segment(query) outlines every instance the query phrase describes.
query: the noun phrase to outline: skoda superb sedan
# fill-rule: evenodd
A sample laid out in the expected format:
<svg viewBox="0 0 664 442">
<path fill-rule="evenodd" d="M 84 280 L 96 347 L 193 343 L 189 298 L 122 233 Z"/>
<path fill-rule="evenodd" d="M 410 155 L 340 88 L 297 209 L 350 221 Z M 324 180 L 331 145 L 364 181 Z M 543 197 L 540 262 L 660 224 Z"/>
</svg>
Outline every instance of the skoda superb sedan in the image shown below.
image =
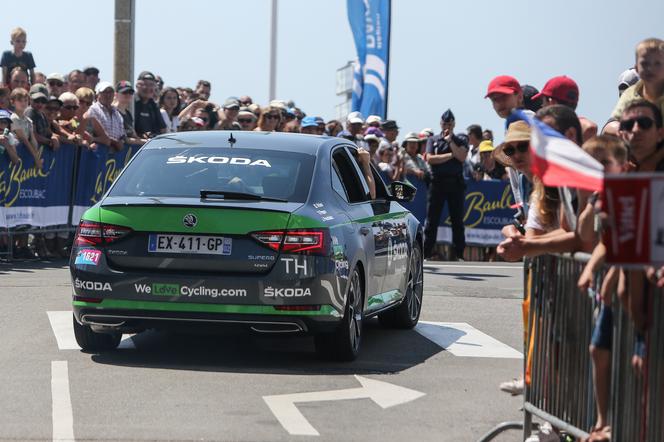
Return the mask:
<svg viewBox="0 0 664 442">
<path fill-rule="evenodd" d="M 116 348 L 123 333 L 135 333 L 146 329 L 193 328 L 197 326 L 239 326 L 261 333 L 304 333 L 313 335 L 318 353 L 339 360 L 353 360 L 359 352 L 363 321 L 377 314 L 382 325 L 411 329 L 418 322 L 422 301 L 422 229 L 416 218 L 398 202 L 413 200 L 415 189 L 407 183 L 393 182 L 388 190 L 376 170 L 372 170 L 377 193 L 372 200 L 366 177 L 362 174 L 355 145 L 343 139 L 295 134 L 215 131 L 179 133 L 157 137 L 142 147 L 101 200 L 81 216 L 70 261 L 73 290 L 74 329 L 77 342 L 87 352 L 107 351 Z"/>
</svg>

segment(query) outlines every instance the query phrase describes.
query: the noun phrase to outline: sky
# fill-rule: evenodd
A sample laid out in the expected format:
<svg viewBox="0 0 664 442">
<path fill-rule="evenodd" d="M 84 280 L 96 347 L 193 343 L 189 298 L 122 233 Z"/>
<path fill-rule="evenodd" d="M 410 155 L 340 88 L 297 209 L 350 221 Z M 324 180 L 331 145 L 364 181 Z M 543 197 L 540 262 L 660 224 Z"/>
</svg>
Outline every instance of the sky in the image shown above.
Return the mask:
<svg viewBox="0 0 664 442">
<path fill-rule="evenodd" d="M 431 127 L 438 131 L 441 112 L 450 107 L 455 112 L 458 132 L 475 123 L 493 130 L 500 141 L 503 124 L 484 97 L 488 82 L 496 75 L 509 74 L 540 89 L 550 77 L 568 74 L 580 85 L 580 100 L 577 112 L 603 125 L 617 100 L 617 78 L 620 73 L 634 64 L 634 47 L 640 40 L 650 37 L 664 38 L 664 0 L 560 0 L 552 1 L 514 0 L 466 0 L 457 2 L 434 0 L 393 0 L 388 118 L 397 119 L 403 137 L 408 131 Z M 200 78 L 212 81 L 212 100 L 220 104 L 229 96 L 251 95 L 256 103 L 268 103 L 269 76 L 270 0 L 136 0 L 135 74 L 146 69 L 162 76 L 168 86 L 194 86 Z M 344 100 L 335 95 L 335 71 L 357 56 L 346 13 L 346 0 L 279 0 L 277 55 L 277 98 L 291 99 L 309 115 L 320 115 L 326 119 L 335 118 L 335 105 Z M 0 35 L 5 34 L 5 49 L 9 49 L 10 30 L 19 25 L 28 31 L 28 50 L 33 53 L 39 72 L 65 72 L 88 65 L 98 66 L 103 80 L 113 81 L 114 0 L 63 0 L 57 1 L 33 0 L 27 8 L 11 8 L 0 16 Z"/>
</svg>

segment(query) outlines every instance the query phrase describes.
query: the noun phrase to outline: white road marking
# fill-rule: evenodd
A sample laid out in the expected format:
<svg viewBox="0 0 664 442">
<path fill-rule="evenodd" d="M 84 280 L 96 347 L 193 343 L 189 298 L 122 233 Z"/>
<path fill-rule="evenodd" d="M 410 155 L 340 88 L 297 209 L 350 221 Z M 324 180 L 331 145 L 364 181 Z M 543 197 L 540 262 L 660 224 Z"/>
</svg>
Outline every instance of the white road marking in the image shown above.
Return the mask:
<svg viewBox="0 0 664 442">
<path fill-rule="evenodd" d="M 80 350 L 80 346 L 76 342 L 73 329 L 72 316 L 72 311 L 47 311 L 49 321 L 56 339 L 59 350 Z M 117 348 L 121 349 L 135 349 L 135 345 L 131 335 L 122 340 Z"/>
<path fill-rule="evenodd" d="M 424 266 L 427 266 L 443 268 L 454 268 L 477 269 L 517 269 L 522 270 L 524 266 L 500 266 L 478 265 L 472 265 L 450 264 L 445 264 L 439 263 L 429 262 L 425 260 L 424 262 Z"/>
<path fill-rule="evenodd" d="M 361 383 L 362 387 L 339 390 L 300 393 L 268 396 L 263 396 L 264 400 L 277 419 L 287 432 L 292 435 L 319 436 L 318 432 L 308 421 L 295 405 L 297 403 L 357 399 L 370 398 L 383 409 L 412 401 L 421 397 L 426 394 L 407 388 L 398 386 L 382 381 L 375 380 L 355 375 L 356 379 Z"/>
<path fill-rule="evenodd" d="M 523 354 L 501 342 L 465 323 L 451 323 L 420 321 L 415 329 L 420 334 L 456 356 L 463 357 L 508 358 L 523 358 Z"/>
<path fill-rule="evenodd" d="M 74 441 L 73 420 L 73 416 L 69 385 L 67 361 L 51 361 L 51 367 L 52 413 L 52 435 L 53 441 Z"/>
</svg>

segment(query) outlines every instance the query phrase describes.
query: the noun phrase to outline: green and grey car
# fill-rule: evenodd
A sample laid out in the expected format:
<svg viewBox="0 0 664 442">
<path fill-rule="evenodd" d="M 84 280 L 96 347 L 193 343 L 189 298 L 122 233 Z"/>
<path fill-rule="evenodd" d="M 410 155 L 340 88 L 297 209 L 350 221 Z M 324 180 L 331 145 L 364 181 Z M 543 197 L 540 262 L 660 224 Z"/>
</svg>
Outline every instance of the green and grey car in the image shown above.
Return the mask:
<svg viewBox="0 0 664 442">
<path fill-rule="evenodd" d="M 385 326 L 412 328 L 418 323 L 422 301 L 422 229 L 416 218 L 398 202 L 411 200 L 415 191 L 409 184 L 394 182 L 389 190 L 374 169 L 376 196 L 373 200 L 356 158 L 357 147 L 344 139 L 293 134 L 213 131 L 172 134 L 154 138 L 137 153 L 98 204 L 85 211 L 80 221 L 70 262 L 73 291 L 74 326 L 77 342 L 86 351 L 110 351 L 118 346 L 122 333 L 135 333 L 148 329 L 239 327 L 262 333 L 304 333 L 313 335 L 318 352 L 336 359 L 351 360 L 359 354 L 363 320 L 376 315 Z"/>
</svg>

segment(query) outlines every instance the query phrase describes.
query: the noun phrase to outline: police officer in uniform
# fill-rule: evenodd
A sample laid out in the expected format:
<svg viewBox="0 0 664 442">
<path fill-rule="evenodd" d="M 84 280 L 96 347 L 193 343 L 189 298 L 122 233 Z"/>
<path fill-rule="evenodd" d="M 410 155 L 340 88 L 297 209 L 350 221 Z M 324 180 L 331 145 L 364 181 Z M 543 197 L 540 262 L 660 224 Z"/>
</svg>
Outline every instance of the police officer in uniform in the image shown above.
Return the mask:
<svg viewBox="0 0 664 442">
<path fill-rule="evenodd" d="M 454 115 L 449 108 L 441 115 L 441 133 L 428 139 L 425 158 L 432 170 L 432 181 L 429 189 L 427 205 L 427 216 L 424 233 L 424 258 L 431 258 L 435 246 L 437 233 L 444 204 L 447 202 L 452 226 L 452 232 L 455 255 L 453 259 L 462 259 L 465 246 L 465 237 L 463 221 L 463 216 L 465 193 L 465 184 L 463 176 L 463 165 L 468 153 L 468 140 L 466 135 L 454 135 L 455 119 Z"/>
</svg>

